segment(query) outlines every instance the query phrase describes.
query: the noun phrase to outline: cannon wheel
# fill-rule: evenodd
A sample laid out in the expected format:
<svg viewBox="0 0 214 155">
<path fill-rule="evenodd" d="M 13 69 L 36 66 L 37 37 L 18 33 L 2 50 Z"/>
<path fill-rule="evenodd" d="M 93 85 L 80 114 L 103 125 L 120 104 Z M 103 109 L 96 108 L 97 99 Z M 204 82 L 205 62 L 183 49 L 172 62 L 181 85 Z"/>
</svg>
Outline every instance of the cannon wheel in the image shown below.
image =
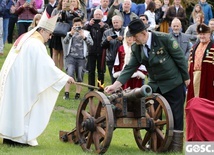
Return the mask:
<svg viewBox="0 0 214 155">
<path fill-rule="evenodd" d="M 149 150 L 151 150 L 155 152 L 163 152 L 167 150 L 172 140 L 174 123 L 173 118 L 172 112 L 170 106 L 164 97 L 159 94 L 154 94 L 150 97 L 146 97 L 146 117 L 149 121 L 151 128 L 147 129 L 143 131 L 142 129 L 133 129 L 135 140 L 139 148 L 144 151 Z M 143 139 L 142 135 L 145 135 Z"/>
<path fill-rule="evenodd" d="M 114 120 L 112 108 L 110 102 L 106 96 L 102 93 L 97 91 L 91 91 L 86 94 L 80 104 L 78 108 L 76 120 L 77 137 L 78 137 L 80 145 L 84 151 L 88 151 L 92 152 L 93 151 L 99 154 L 105 153 L 107 150 L 110 144 L 112 138 L 114 127 Z"/>
</svg>

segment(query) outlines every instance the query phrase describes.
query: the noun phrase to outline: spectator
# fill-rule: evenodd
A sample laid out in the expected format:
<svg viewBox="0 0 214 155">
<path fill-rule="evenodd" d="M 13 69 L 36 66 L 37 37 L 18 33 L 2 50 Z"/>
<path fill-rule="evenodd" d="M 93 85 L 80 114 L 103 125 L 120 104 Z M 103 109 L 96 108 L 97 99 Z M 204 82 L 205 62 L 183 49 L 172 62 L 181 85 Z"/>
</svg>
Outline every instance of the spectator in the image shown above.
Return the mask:
<svg viewBox="0 0 214 155">
<path fill-rule="evenodd" d="M 159 0 L 155 0 L 155 7 L 156 5 L 155 10 L 155 21 L 157 26 L 158 24 L 159 27 L 155 30 L 157 31 L 161 30 L 160 29 L 160 25 L 163 20 L 164 11 L 163 13 L 162 8 L 162 2 Z"/>
<path fill-rule="evenodd" d="M 108 13 L 109 9 L 108 5 L 109 7 L 109 0 L 101 0 L 100 2 L 100 6 L 99 4 L 96 8 L 92 9 L 91 13 L 90 18 L 89 20 L 95 17 L 92 16 L 94 15 L 94 11 L 97 9 L 98 9 L 102 10 L 103 14 L 102 22 L 103 20 L 103 22 L 108 24 L 108 26 L 111 20 L 107 18 Z"/>
<path fill-rule="evenodd" d="M 37 27 L 26 33 L 21 37 L 17 39 L 14 45 L 11 49 L 2 67 L 0 77 L 0 88 L 1 92 L 0 99 L 0 115 L 1 113 L 0 122 L 0 137 L 3 138 L 3 144 L 16 145 L 34 146 L 38 145 L 37 138 L 46 128 L 58 96 L 66 82 L 75 83 L 74 79 L 70 77 L 56 67 L 50 57 L 44 44 L 50 38 L 55 26 L 57 17 L 48 18 L 46 13 L 44 13 Z"/>
<path fill-rule="evenodd" d="M 214 101 L 214 88 L 213 84 L 214 70 L 214 65 L 213 67 L 214 59 L 213 61 L 214 43 L 210 41 L 212 40 L 210 38 L 211 32 L 210 27 L 209 27 L 205 24 L 202 23 L 197 26 L 197 30 L 199 38 L 199 42 L 196 43 L 193 47 L 190 52 L 189 67 L 189 73 L 191 82 L 190 83 L 189 88 L 188 86 L 187 101 L 188 101 L 193 98 L 196 97 L 204 98 L 209 100 Z"/>
<path fill-rule="evenodd" d="M 36 8 L 38 13 L 42 14 L 44 10 L 45 6 L 45 4 L 44 0 L 37 0 L 35 1 L 36 3 Z"/>
<path fill-rule="evenodd" d="M 211 20 L 210 18 L 209 25 L 211 32 L 211 40 L 214 41 L 214 18 L 212 18 Z"/>
<path fill-rule="evenodd" d="M 87 20 L 90 20 L 91 18 L 91 16 L 93 16 L 92 10 L 93 11 L 99 6 L 100 6 L 102 2 L 98 0 L 87 0 L 86 4 L 87 16 Z"/>
<path fill-rule="evenodd" d="M 196 4 L 194 7 L 192 12 L 190 16 L 189 25 L 191 25 L 195 23 L 196 22 L 195 18 L 196 20 L 196 16 L 198 13 L 203 14 L 204 14 L 202 8 L 200 4 Z"/>
<path fill-rule="evenodd" d="M 75 17 L 79 17 L 83 19 L 84 18 L 84 14 L 80 9 L 80 4 L 79 0 L 73 0 L 70 2 L 69 2 L 66 0 L 62 0 L 61 4 L 60 2 L 56 9 L 53 10 L 52 15 L 53 16 L 54 16 L 59 13 L 60 13 L 60 15 L 58 19 L 59 22 L 65 22 L 70 24 L 71 27 L 72 25 L 72 21 Z M 50 46 L 53 50 L 53 57 L 52 57 L 57 67 L 58 66 L 61 70 L 63 67 L 63 52 L 62 39 L 64 39 L 60 36 L 53 36 L 53 38 L 52 39 L 51 37 Z"/>
<path fill-rule="evenodd" d="M 93 41 L 89 32 L 89 31 L 84 30 L 82 29 L 83 25 L 83 20 L 79 17 L 77 17 L 73 19 L 73 27 L 72 27 L 70 32 L 68 32 L 66 37 L 64 38 L 63 43 L 65 44 L 64 47 L 65 65 L 65 69 L 68 75 L 75 79 L 76 79 L 77 82 L 83 82 L 84 70 L 85 68 L 86 58 L 88 51 L 88 46 L 92 46 L 93 45 Z M 68 82 L 65 86 L 65 94 L 63 98 L 63 99 L 67 100 L 70 99 L 69 93 L 70 89 L 70 85 Z M 81 89 L 82 89 L 80 85 L 76 85 L 76 90 L 75 99 L 79 99 L 80 97 Z"/>
<path fill-rule="evenodd" d="M 91 12 L 94 8 L 93 9 L 92 0 L 87 0 L 86 4 L 87 16 L 87 20 L 90 20 Z M 94 7 L 95 7 L 95 6 L 94 5 Z"/>
<path fill-rule="evenodd" d="M 209 20 L 213 18 L 212 8 L 211 7 L 206 1 L 207 0 L 200 0 L 199 3 L 201 5 L 204 15 L 205 19 L 204 17 L 204 22 L 207 26 L 209 21 Z"/>
<path fill-rule="evenodd" d="M 122 20 L 123 18 L 123 26 L 126 27 L 130 22 L 131 21 L 134 19 L 138 18 L 138 16 L 133 12 L 131 12 L 131 7 L 132 1 L 130 0 L 124 0 L 124 3 L 122 4 L 122 8 L 118 10 L 119 9 L 115 9 L 119 6 L 119 2 L 118 1 L 114 1 L 114 2 L 110 8 L 108 15 L 108 18 L 111 19 L 114 15 L 118 15 L 121 16 Z"/>
<path fill-rule="evenodd" d="M 130 22 L 129 26 L 129 31 L 127 32 L 127 36 L 133 36 L 136 43 L 132 45 L 132 54 L 129 63 L 124 68 L 124 69 L 113 85 L 108 86 L 104 89 L 106 93 L 111 93 L 126 83 L 141 64 L 145 65 L 149 75 L 149 80 L 148 84 L 151 86 L 153 93 L 159 93 L 165 97 L 169 104 L 172 110 L 174 120 L 174 124 L 173 139 L 170 145 L 170 151 L 177 151 L 181 152 L 183 149 L 183 120 L 185 96 L 186 93 L 184 89 L 186 83 L 187 87 L 189 83 L 189 77 L 187 65 L 187 61 L 186 61 L 183 53 L 177 42 L 174 38 L 167 34 L 158 32 L 149 32 L 146 30 L 147 28 L 139 18 Z"/>
<path fill-rule="evenodd" d="M 85 25 L 85 29 L 89 31 L 91 36 L 94 43 L 92 47 L 89 50 L 88 56 L 87 60 L 88 60 L 87 64 L 88 76 L 88 84 L 95 86 L 95 77 L 96 69 L 98 74 L 98 79 L 101 83 L 102 85 L 104 82 L 105 64 L 105 52 L 104 54 L 103 49 L 101 46 L 102 37 L 105 30 L 106 30 L 109 28 L 108 24 L 105 23 L 101 21 L 103 17 L 103 13 L 102 10 L 98 9 L 97 8 L 94 12 L 94 18 L 93 18 Z M 94 89 L 89 89 L 92 90 Z"/>
<path fill-rule="evenodd" d="M 144 14 L 145 10 L 146 11 L 148 4 L 153 0 L 144 0 L 146 1 L 142 4 L 138 4 L 136 10 L 136 15 L 139 16 L 143 14 Z"/>
<path fill-rule="evenodd" d="M 189 35 L 190 35 L 190 40 L 194 46 L 195 42 L 196 44 L 197 38 L 197 34 L 198 36 L 197 30 L 196 30 L 198 25 L 202 23 L 203 23 L 204 19 L 204 14 L 202 13 L 198 13 L 195 18 L 197 18 L 193 20 L 195 20 L 195 23 L 189 26 L 186 31 L 185 33 Z"/>
<path fill-rule="evenodd" d="M 28 26 L 28 31 L 30 31 L 31 30 L 37 26 L 41 18 L 41 14 L 36 14 L 34 17 L 33 21 L 29 27 Z"/>
<path fill-rule="evenodd" d="M 156 7 L 154 2 L 152 0 L 148 5 L 146 10 L 144 14 L 147 15 L 149 20 L 148 21 L 149 25 L 148 30 L 155 30 L 160 26 L 156 24 L 155 17 L 155 9 Z"/>
<path fill-rule="evenodd" d="M 140 15 L 139 17 L 143 22 L 145 25 L 149 25 L 148 20 L 148 16 L 145 14 Z"/>
<path fill-rule="evenodd" d="M 13 1 L 11 0 L 7 0 L 6 2 L 6 6 L 3 17 L 3 43 L 5 44 L 7 40 L 8 34 L 8 29 L 10 14 L 10 9 L 13 4 Z"/>
<path fill-rule="evenodd" d="M 62 70 L 63 68 L 63 49 L 62 45 L 61 36 L 57 36 L 53 35 L 50 40 L 49 46 L 52 50 L 52 58 L 55 64 L 58 68 Z M 66 22 L 65 21 L 66 15 L 65 10 L 67 6 L 66 0 L 60 0 L 56 8 L 52 11 L 51 16 L 57 16 L 55 15 L 60 14 L 59 19 L 58 17 L 58 21 Z"/>
<path fill-rule="evenodd" d="M 175 39 L 178 43 L 184 53 L 186 59 L 188 62 L 191 46 L 192 48 L 192 45 L 189 40 L 190 40 L 190 36 L 186 34 L 181 32 L 181 23 L 179 19 L 178 18 L 174 18 L 171 24 L 172 32 L 169 33 L 175 38 Z"/>
<path fill-rule="evenodd" d="M 5 10 L 6 4 L 6 0 L 1 0 L 0 3 L 0 56 L 3 55 L 4 44 L 3 41 L 3 17 Z"/>
<path fill-rule="evenodd" d="M 166 14 L 168 10 L 169 6 L 169 2 L 171 1 L 168 0 L 164 0 L 163 2 L 163 6 L 161 7 L 163 12 L 164 12 L 162 19 L 163 19 L 160 25 L 160 32 L 163 32 L 168 33 L 169 29 L 169 24 L 166 18 Z"/>
<path fill-rule="evenodd" d="M 137 4 L 131 0 L 132 1 L 131 4 L 131 10 L 130 8 L 131 12 L 132 12 L 136 14 L 137 8 Z M 119 0 L 120 6 L 119 4 L 119 9 L 122 9 L 122 6 L 124 2 L 124 0 Z"/>
<path fill-rule="evenodd" d="M 32 22 L 34 17 L 34 15 L 38 13 L 36 8 L 36 4 L 35 1 L 29 1 L 29 2 L 25 0 L 18 0 L 16 4 L 16 12 L 15 12 L 18 16 L 18 36 L 22 35 L 22 34 L 27 32 L 28 30 L 28 28 Z"/>
<path fill-rule="evenodd" d="M 106 49 L 106 61 L 108 68 L 112 83 L 116 80 L 113 76 L 112 71 L 117 53 L 118 48 L 122 45 L 122 44 L 124 33 L 125 28 L 121 25 L 123 25 L 123 19 L 118 15 L 114 15 L 112 19 L 113 28 L 111 28 L 105 31 L 102 38 L 102 42 L 101 44 L 102 48 Z"/>
<path fill-rule="evenodd" d="M 169 24 L 171 27 L 171 24 L 172 20 L 176 17 L 181 21 L 182 25 L 182 32 L 185 32 L 186 28 L 184 27 L 187 25 L 186 22 L 186 13 L 184 9 L 181 5 L 181 0 L 174 0 L 174 5 L 170 6 L 166 14 L 166 17 Z"/>
<path fill-rule="evenodd" d="M 47 12 L 50 17 L 52 13 L 55 8 L 56 8 L 58 4 L 57 0 L 49 0 L 49 2 L 46 7 L 46 12 Z M 48 43 L 50 51 L 50 55 L 52 59 L 53 56 L 53 52 L 51 46 L 51 39 L 49 39 Z"/>
<path fill-rule="evenodd" d="M 15 13 L 16 8 L 15 7 L 17 0 L 12 0 L 13 4 L 10 9 L 9 26 L 8 24 L 8 35 L 7 40 L 9 44 L 12 44 L 13 42 L 14 32 L 13 34 L 14 30 L 14 29 L 18 19 L 18 15 L 16 14 Z"/>
<path fill-rule="evenodd" d="M 47 12 L 50 17 L 51 15 L 53 10 L 57 7 L 58 3 L 57 0 L 49 0 L 49 2 L 46 7 L 46 12 Z"/>
<path fill-rule="evenodd" d="M 127 26 L 125 30 L 123 44 L 119 47 L 117 51 L 117 55 L 114 63 L 113 72 L 113 76 L 114 78 L 118 78 L 125 65 L 127 65 L 130 59 L 131 55 L 131 46 L 134 42 L 134 38 L 132 36 L 130 37 L 126 37 L 125 35 L 128 29 L 128 27 Z M 122 87 L 124 89 L 131 88 L 129 89 L 139 88 L 141 87 L 145 77 L 144 73 L 146 73 L 146 69 L 144 65 L 141 65 L 132 76 Z"/>
</svg>

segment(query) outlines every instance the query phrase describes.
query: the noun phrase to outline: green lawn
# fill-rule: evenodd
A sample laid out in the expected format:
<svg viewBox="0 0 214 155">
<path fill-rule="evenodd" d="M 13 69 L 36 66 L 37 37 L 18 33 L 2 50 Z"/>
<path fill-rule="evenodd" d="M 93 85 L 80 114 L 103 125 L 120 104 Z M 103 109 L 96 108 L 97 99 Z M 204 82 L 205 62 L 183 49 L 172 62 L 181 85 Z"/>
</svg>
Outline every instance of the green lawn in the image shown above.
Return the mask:
<svg viewBox="0 0 214 155">
<path fill-rule="evenodd" d="M 55 108 L 53 112 L 49 123 L 46 129 L 38 139 L 39 146 L 35 147 L 11 147 L 0 144 L 0 154 L 3 155 L 5 154 L 10 155 L 69 155 L 67 154 L 75 155 L 89 155 L 93 153 L 89 153 L 83 152 L 80 146 L 68 143 L 64 143 L 59 140 L 59 130 L 71 131 L 75 127 L 76 111 L 80 102 L 72 99 L 68 101 L 62 99 L 63 97 L 64 91 L 62 90 L 58 98 Z M 113 133 L 113 137 L 109 148 L 106 153 L 106 155 L 140 155 L 145 154 L 150 155 L 154 155 L 157 153 L 149 152 L 143 152 L 139 150 L 137 146 L 131 129 L 116 129 Z M 6 45 L 5 50 L 5 55 L 2 57 L 0 57 L 0 69 L 2 65 L 9 50 L 12 45 Z M 109 76 L 106 72 L 105 81 L 105 85 L 110 85 L 110 80 Z M 75 94 L 75 88 L 73 85 L 70 92 L 73 98 Z M 88 91 L 87 88 L 83 88 L 81 95 L 82 96 Z M 87 83 L 87 73 L 85 76 L 85 83 Z M 174 153 L 166 153 L 165 154 L 171 155 Z M 174 154 L 180 155 L 183 153 L 175 153 Z"/>
</svg>

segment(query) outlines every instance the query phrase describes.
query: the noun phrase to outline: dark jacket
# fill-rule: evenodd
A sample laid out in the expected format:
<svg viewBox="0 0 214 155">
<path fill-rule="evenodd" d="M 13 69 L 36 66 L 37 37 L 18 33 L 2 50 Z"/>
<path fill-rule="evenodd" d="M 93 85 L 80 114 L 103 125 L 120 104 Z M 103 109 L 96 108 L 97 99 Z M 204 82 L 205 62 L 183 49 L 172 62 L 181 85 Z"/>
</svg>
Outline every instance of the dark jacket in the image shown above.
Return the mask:
<svg viewBox="0 0 214 155">
<path fill-rule="evenodd" d="M 102 55 L 103 49 L 101 46 L 102 38 L 104 31 L 108 29 L 109 28 L 108 24 L 104 23 L 106 24 L 101 28 L 98 24 L 93 24 L 92 26 L 88 24 L 87 23 L 84 27 L 84 29 L 89 31 L 91 36 L 94 43 L 92 47 L 91 45 L 91 50 L 90 48 L 88 55 Z"/>
<path fill-rule="evenodd" d="M 5 13 L 6 4 L 6 0 L 0 0 L 0 17 L 3 17 L 4 11 Z"/>
<path fill-rule="evenodd" d="M 133 44 L 132 49 L 132 53 L 131 58 L 128 65 L 127 64 L 121 74 L 117 80 L 118 81 L 120 81 L 123 85 L 127 81 L 141 64 L 145 65 L 149 75 L 149 80 L 148 84 L 152 87 L 153 92 L 156 92 L 158 88 L 159 88 L 162 94 L 166 93 L 180 85 L 185 81 L 189 79 L 188 69 L 187 65 L 187 61 L 186 61 L 183 53 L 176 40 L 171 36 L 169 34 L 157 32 L 152 32 L 152 36 L 151 47 L 149 58 L 147 58 L 145 54 L 141 49 L 141 45 Z"/>
<path fill-rule="evenodd" d="M 57 7 L 58 3 L 57 1 L 54 6 L 53 6 L 49 4 L 47 4 L 46 8 L 46 12 L 50 15 L 48 16 L 51 16 L 53 10 Z"/>
<path fill-rule="evenodd" d="M 14 2 L 11 0 L 7 0 L 6 7 L 3 17 L 4 19 L 9 18 L 10 18 L 10 9 L 13 4 L 14 6 Z"/>
<path fill-rule="evenodd" d="M 158 26 L 161 22 L 162 22 L 164 13 L 162 10 L 162 8 L 158 8 L 160 9 L 156 9 L 155 12 L 155 21 Z"/>
<path fill-rule="evenodd" d="M 116 40 L 118 39 L 114 39 L 109 42 L 107 39 L 107 37 L 115 34 L 114 30 L 115 29 L 111 28 L 107 30 L 106 30 L 103 35 L 102 40 L 101 46 L 105 49 L 107 49 L 106 54 L 106 60 L 108 64 L 108 62 L 112 62 L 114 63 L 116 57 L 117 51 L 120 45 L 121 47 L 122 43 L 123 42 Z M 125 28 L 123 27 L 122 27 L 119 33 L 120 36 L 124 36 L 124 32 Z"/>
<path fill-rule="evenodd" d="M 118 15 L 124 20 L 123 22 L 123 26 L 128 26 L 128 25 L 130 22 L 131 21 L 134 19 L 138 19 L 139 18 L 133 11 L 132 13 L 130 9 L 130 13 L 127 14 L 123 12 L 122 8 L 118 10 L 117 7 L 116 7 L 113 5 L 112 5 L 109 10 L 108 15 L 108 19 L 111 19 L 114 15 Z"/>
<path fill-rule="evenodd" d="M 177 18 L 181 21 L 182 25 L 182 32 L 185 32 L 187 26 L 186 13 L 184 9 L 185 8 L 183 8 L 180 6 L 176 14 L 176 9 L 174 5 L 173 5 L 171 6 L 170 6 L 166 14 L 166 18 L 170 26 L 171 26 L 171 24 L 172 20 L 176 17 Z"/>
</svg>

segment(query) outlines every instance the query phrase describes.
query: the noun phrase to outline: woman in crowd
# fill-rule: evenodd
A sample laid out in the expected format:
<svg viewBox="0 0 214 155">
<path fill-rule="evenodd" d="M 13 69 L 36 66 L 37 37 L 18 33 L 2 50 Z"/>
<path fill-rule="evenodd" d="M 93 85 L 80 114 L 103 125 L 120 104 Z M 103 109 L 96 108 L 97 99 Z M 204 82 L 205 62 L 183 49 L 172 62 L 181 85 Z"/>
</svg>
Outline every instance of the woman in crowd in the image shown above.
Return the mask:
<svg viewBox="0 0 214 155">
<path fill-rule="evenodd" d="M 146 14 L 147 15 L 149 20 L 148 21 L 148 22 L 150 26 L 149 25 L 148 30 L 155 30 L 160 26 L 156 24 L 155 17 L 155 12 L 156 6 L 154 2 L 152 0 L 148 5 L 146 10 L 144 14 Z"/>
<path fill-rule="evenodd" d="M 196 44 L 197 38 L 197 34 L 198 36 L 197 30 L 196 30 L 198 25 L 204 22 L 204 14 L 202 13 L 198 13 L 195 17 L 194 22 L 195 20 L 195 23 L 189 26 L 187 29 L 185 33 L 191 35 L 190 40 L 194 46 L 195 42 Z"/>
<path fill-rule="evenodd" d="M 193 9 L 192 13 L 191 13 L 189 21 L 189 25 L 191 25 L 195 23 L 196 21 L 196 15 L 200 13 L 200 14 L 204 14 L 201 6 L 199 5 L 201 4 L 196 4 Z"/>
<path fill-rule="evenodd" d="M 82 19 L 84 18 L 84 14 L 80 9 L 80 4 L 79 0 L 71 0 L 70 2 L 66 0 L 61 0 L 63 1 L 60 1 L 57 7 L 57 8 L 54 9 L 51 16 L 54 16 L 59 13 L 58 23 L 59 22 L 64 22 L 69 23 L 72 28 L 72 20 L 76 17 L 81 17 Z M 61 69 L 63 68 L 63 48 L 62 41 L 63 37 L 59 36 L 55 36 L 53 35 L 52 39 L 51 37 L 50 47 L 51 47 L 53 52 L 53 56 L 52 57 L 55 63 L 55 65 Z"/>
<path fill-rule="evenodd" d="M 36 8 L 36 4 L 35 1 L 27 0 L 18 0 L 16 4 L 16 12 L 15 12 L 18 16 L 18 22 L 17 20 L 18 26 L 18 36 L 22 35 L 22 34 L 27 32 L 28 30 L 28 28 L 32 22 L 35 15 L 36 14 L 38 13 Z"/>
<path fill-rule="evenodd" d="M 166 19 L 166 13 L 169 7 L 169 5 L 170 1 L 168 0 L 164 0 L 163 2 L 163 6 L 161 7 L 163 12 L 164 12 L 162 19 L 162 21 L 160 25 L 160 31 L 163 32 L 168 33 L 169 25 L 167 20 Z"/>
<path fill-rule="evenodd" d="M 42 15 L 40 14 L 36 14 L 34 17 L 33 21 L 29 27 L 28 26 L 28 31 L 32 30 L 35 26 L 36 27 L 40 20 Z"/>
</svg>

